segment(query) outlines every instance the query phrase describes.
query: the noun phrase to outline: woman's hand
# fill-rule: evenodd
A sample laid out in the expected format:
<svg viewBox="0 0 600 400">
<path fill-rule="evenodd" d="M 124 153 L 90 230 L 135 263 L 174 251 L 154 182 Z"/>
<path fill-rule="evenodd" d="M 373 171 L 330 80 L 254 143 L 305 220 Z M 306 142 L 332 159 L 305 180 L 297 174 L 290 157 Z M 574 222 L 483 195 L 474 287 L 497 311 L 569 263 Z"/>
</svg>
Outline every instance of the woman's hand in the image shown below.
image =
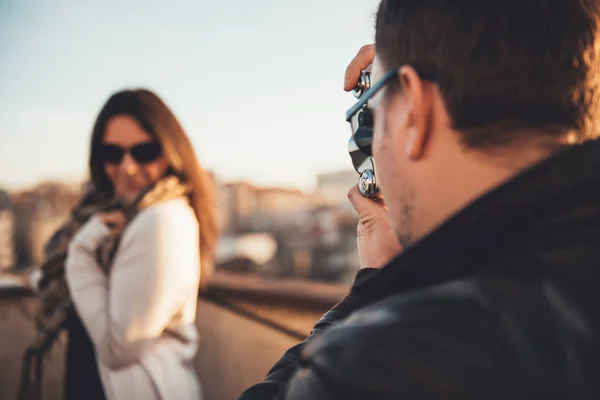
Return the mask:
<svg viewBox="0 0 600 400">
<path fill-rule="evenodd" d="M 126 219 L 125 214 L 121 211 L 112 211 L 108 212 L 100 212 L 96 213 L 96 217 L 104 224 L 114 233 L 119 233 L 123 231 L 125 225 Z"/>
</svg>

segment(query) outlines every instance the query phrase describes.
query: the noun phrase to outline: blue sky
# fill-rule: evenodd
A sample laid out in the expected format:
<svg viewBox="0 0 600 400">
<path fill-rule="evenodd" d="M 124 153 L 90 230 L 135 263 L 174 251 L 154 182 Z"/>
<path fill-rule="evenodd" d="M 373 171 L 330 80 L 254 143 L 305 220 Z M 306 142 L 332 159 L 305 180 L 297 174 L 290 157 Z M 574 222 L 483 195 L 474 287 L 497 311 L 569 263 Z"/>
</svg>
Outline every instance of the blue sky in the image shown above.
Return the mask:
<svg viewBox="0 0 600 400">
<path fill-rule="evenodd" d="M 0 187 L 12 189 L 28 186 L 45 179 L 61 179 L 73 182 L 85 178 L 89 136 L 92 124 L 101 106 L 112 92 L 127 87 L 147 87 L 157 92 L 175 112 L 191 138 L 201 162 L 225 180 L 248 179 L 258 184 L 312 187 L 316 172 L 351 169 L 347 148 L 349 129 L 343 115 L 355 98 L 342 90 L 344 69 L 361 45 L 372 42 L 374 37 L 374 16 L 379 0 L 339 0 L 171 1 L 142 0 L 134 1 L 0 0 L 0 183 Z"/>
</svg>

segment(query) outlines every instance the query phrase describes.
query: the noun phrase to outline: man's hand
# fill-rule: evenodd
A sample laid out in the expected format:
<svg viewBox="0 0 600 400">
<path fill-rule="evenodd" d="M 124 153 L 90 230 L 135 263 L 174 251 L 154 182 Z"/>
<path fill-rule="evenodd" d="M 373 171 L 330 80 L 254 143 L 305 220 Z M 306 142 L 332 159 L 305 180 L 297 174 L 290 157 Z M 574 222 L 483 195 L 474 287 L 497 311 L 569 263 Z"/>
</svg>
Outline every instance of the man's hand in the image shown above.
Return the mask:
<svg viewBox="0 0 600 400">
<path fill-rule="evenodd" d="M 374 199 L 367 199 L 360 194 L 357 185 L 348 192 L 348 198 L 360 217 L 357 229 L 357 239 L 360 263 L 361 267 L 382 268 L 396 255 L 402 250 L 396 235 L 390 218 L 381 197 Z M 362 47 L 346 69 L 344 81 L 344 91 L 350 91 L 354 89 L 362 71 L 368 68 L 373 62 L 375 55 L 375 45 L 371 44 Z"/>
<path fill-rule="evenodd" d="M 393 225 L 382 198 L 380 197 L 374 200 L 363 197 L 360 193 L 357 185 L 350 190 L 348 194 L 349 199 L 359 216 L 359 221 L 357 229 L 357 240 L 360 264 L 361 268 L 369 267 L 374 268 L 379 268 L 383 267 L 395 256 L 401 251 L 401 246 L 394 230 Z"/>
<path fill-rule="evenodd" d="M 344 91 L 352 91 L 355 87 L 362 71 L 368 68 L 372 63 L 375 57 L 375 44 L 370 44 L 362 47 L 346 69 L 344 81 Z"/>
</svg>

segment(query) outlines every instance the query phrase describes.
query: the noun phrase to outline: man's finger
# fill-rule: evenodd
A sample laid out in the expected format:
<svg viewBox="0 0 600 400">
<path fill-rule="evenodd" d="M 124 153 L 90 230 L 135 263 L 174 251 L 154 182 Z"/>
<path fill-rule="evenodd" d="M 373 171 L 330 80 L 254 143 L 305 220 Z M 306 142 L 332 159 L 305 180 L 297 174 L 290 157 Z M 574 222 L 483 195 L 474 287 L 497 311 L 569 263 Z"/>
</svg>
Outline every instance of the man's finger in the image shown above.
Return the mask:
<svg viewBox="0 0 600 400">
<path fill-rule="evenodd" d="M 350 63 L 347 68 L 345 73 L 344 84 L 344 91 L 352 91 L 355 87 L 358 80 L 360 76 L 361 71 L 364 70 L 371 65 L 375 56 L 375 44 L 369 44 L 371 45 L 366 45 L 361 48 L 358 53 Z"/>
<path fill-rule="evenodd" d="M 355 185 L 348 193 L 348 198 L 350 202 L 360 217 L 361 216 L 370 213 L 378 212 L 384 208 L 382 201 L 375 201 L 362 196 L 358 188 L 358 185 Z"/>
</svg>

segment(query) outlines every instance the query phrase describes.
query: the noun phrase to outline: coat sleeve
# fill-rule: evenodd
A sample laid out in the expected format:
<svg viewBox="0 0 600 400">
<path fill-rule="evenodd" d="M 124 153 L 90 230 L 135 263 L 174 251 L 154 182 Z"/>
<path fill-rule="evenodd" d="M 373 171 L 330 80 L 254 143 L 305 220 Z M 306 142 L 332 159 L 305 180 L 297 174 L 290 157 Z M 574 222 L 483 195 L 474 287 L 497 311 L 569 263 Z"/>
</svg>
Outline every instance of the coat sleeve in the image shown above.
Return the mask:
<svg viewBox="0 0 600 400">
<path fill-rule="evenodd" d="M 96 263 L 94 254 L 100 240 L 109 230 L 95 217 L 85 226 L 71 243 L 66 264 L 67 279 L 73 300 L 84 325 L 94 344 L 100 361 L 109 368 L 116 369 L 123 368 L 138 360 L 143 350 L 159 337 L 181 307 L 186 290 L 197 290 L 199 275 L 198 225 L 192 215 L 173 215 L 168 208 L 158 204 L 139 215 L 125 232 L 108 278 Z"/>
<path fill-rule="evenodd" d="M 272 367 L 263 381 L 249 388 L 241 395 L 240 400 L 260 400 L 275 399 L 282 395 L 294 374 L 302 368 L 302 354 L 305 348 L 314 340 L 329 329 L 339 323 L 353 311 L 364 304 L 364 300 L 353 291 L 356 284 L 364 281 L 377 274 L 378 270 L 371 268 L 363 268 L 356 275 L 354 284 L 350 291 L 350 293 L 320 319 L 311 331 L 311 335 L 301 343 L 294 346 L 285 352 L 281 359 Z"/>
<path fill-rule="evenodd" d="M 291 400 L 310 399 L 316 400 L 401 399 L 484 399 L 549 398 L 538 393 L 525 391 L 531 389 L 531 372 L 543 370 L 543 364 L 527 372 L 527 363 L 511 341 L 510 328 L 503 324 L 502 320 L 475 303 L 463 300 L 456 301 L 446 296 L 441 302 L 431 298 L 417 304 L 407 305 L 404 297 L 400 296 L 387 307 L 375 305 L 363 310 L 330 329 L 305 347 L 298 361 L 299 366 L 290 378 L 279 399 Z"/>
</svg>

